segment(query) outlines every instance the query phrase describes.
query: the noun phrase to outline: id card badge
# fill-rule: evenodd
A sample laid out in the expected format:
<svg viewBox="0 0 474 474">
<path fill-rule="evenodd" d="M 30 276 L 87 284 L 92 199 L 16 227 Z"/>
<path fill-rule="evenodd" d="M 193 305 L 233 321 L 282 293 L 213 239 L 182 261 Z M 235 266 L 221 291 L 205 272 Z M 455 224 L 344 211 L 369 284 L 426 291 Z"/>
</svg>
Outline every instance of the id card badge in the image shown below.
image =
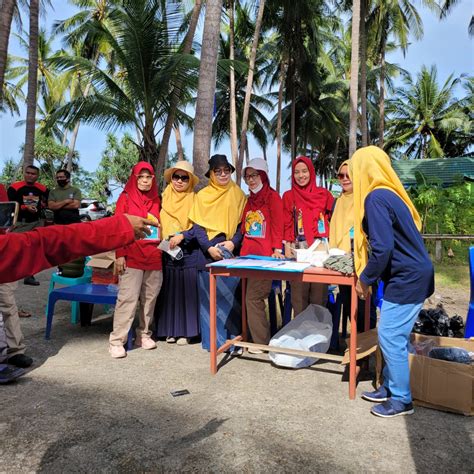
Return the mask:
<svg viewBox="0 0 474 474">
<path fill-rule="evenodd" d="M 157 226 L 148 226 L 148 227 L 151 232 L 151 234 L 146 236 L 144 240 L 154 240 L 159 241 L 161 236 L 160 235 L 160 228 Z M 158 225 L 159 222 L 157 218 L 153 215 L 149 213 L 147 215 L 147 219 L 152 221 L 156 223 Z"/>
<path fill-rule="evenodd" d="M 354 227 L 351 227 L 349 233 L 350 239 L 354 239 Z"/>
<path fill-rule="evenodd" d="M 326 233 L 325 223 L 324 219 L 321 219 L 321 217 L 318 221 L 318 233 L 322 235 Z"/>
</svg>

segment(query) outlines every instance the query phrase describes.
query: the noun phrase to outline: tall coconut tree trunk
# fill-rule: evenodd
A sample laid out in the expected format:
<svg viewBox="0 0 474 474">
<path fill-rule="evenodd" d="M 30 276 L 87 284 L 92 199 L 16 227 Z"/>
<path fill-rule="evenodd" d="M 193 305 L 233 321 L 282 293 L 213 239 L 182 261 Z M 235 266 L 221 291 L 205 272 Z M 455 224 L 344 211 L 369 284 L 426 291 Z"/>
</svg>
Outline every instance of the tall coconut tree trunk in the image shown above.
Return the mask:
<svg viewBox="0 0 474 474">
<path fill-rule="evenodd" d="M 232 160 L 233 164 L 237 169 L 238 159 L 237 115 L 236 110 L 235 81 L 235 71 L 232 63 L 231 65 L 230 70 L 230 136 Z M 235 58 L 235 45 L 234 22 L 234 1 L 230 0 L 228 11 L 230 24 L 229 39 L 230 47 L 229 58 L 233 62 Z"/>
<path fill-rule="evenodd" d="M 157 163 L 155 163 L 156 171 L 159 177 L 162 174 L 166 160 L 169 142 L 175 119 L 177 107 L 179 102 L 181 91 L 182 81 L 178 81 L 172 92 L 170 103 L 170 106 L 161 141 Z M 193 41 L 200 14 L 202 4 L 202 0 L 195 0 L 195 2 L 188 31 L 184 40 L 182 52 L 184 54 L 189 54 L 191 51 Z M 222 5 L 222 0 L 219 1 Z"/>
<path fill-rule="evenodd" d="M 177 150 L 178 161 L 183 161 L 184 159 L 184 151 L 183 149 L 181 135 L 179 125 L 175 125 L 174 128 L 175 138 L 176 142 Z"/>
<path fill-rule="evenodd" d="M 385 47 L 383 44 L 382 50 L 380 56 L 380 73 L 379 96 L 379 141 L 378 146 L 383 149 L 384 145 L 384 141 L 385 119 Z"/>
<path fill-rule="evenodd" d="M 282 113 L 283 93 L 284 83 L 285 69 L 285 65 L 283 61 L 282 61 L 280 66 L 279 85 L 278 97 L 277 116 L 276 134 L 277 148 L 277 163 L 276 184 L 276 188 L 277 192 L 280 192 L 281 170 L 281 161 L 282 139 Z"/>
<path fill-rule="evenodd" d="M 359 36 L 360 26 L 361 0 L 353 0 L 352 28 L 351 39 L 351 66 L 350 89 L 350 111 L 349 118 L 350 122 L 349 137 L 349 158 L 351 158 L 357 147 L 357 129 L 358 95 L 359 67 L 359 48 L 360 34 Z"/>
<path fill-rule="evenodd" d="M 16 0 L 2 0 L 0 3 L 1 8 L 0 9 L 0 104 L 2 103 L 3 97 L 3 88 L 8 52 L 9 39 L 14 10 L 16 5 Z"/>
<path fill-rule="evenodd" d="M 294 76 L 293 76 L 291 97 L 290 132 L 291 154 L 291 158 L 293 161 L 296 157 L 297 146 L 296 129 L 296 93 L 295 89 Z"/>
<path fill-rule="evenodd" d="M 27 108 L 25 142 L 23 158 L 24 166 L 32 165 L 34 160 L 35 123 L 36 111 L 37 89 L 38 59 L 39 18 L 39 0 L 30 0 L 29 31 L 29 54 L 28 77 Z"/>
<path fill-rule="evenodd" d="M 212 133 L 212 118 L 214 106 L 214 99 L 216 82 L 220 27 L 221 16 L 222 0 L 207 0 L 206 5 L 206 10 L 202 43 L 195 121 L 193 147 L 193 162 L 196 175 L 200 178 L 201 188 L 206 181 L 205 174 L 210 153 Z"/>
<path fill-rule="evenodd" d="M 362 146 L 367 146 L 369 142 L 368 132 L 367 109 L 367 41 L 366 26 L 367 4 L 367 0 L 361 0 L 360 38 L 360 89 L 361 111 L 361 124 Z"/>
<path fill-rule="evenodd" d="M 265 0 L 260 0 L 255 27 L 255 29 L 249 63 L 249 70 L 247 80 L 246 93 L 244 103 L 244 107 L 241 128 L 242 126 L 239 154 L 237 166 L 237 184 L 240 185 L 241 180 L 243 160 L 247 142 L 247 131 L 251 97 L 253 85 L 253 80 L 256 57 L 256 53 L 258 45 L 265 4 Z"/>
</svg>

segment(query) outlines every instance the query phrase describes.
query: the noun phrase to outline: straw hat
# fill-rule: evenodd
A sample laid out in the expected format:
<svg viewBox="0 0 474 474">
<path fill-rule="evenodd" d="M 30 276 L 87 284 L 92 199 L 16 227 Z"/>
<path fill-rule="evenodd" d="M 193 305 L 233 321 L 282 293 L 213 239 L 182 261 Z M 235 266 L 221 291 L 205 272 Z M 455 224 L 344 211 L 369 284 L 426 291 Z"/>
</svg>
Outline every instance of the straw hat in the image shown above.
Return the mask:
<svg viewBox="0 0 474 474">
<path fill-rule="evenodd" d="M 193 189 L 199 182 L 199 178 L 194 174 L 194 170 L 193 166 L 190 162 L 183 160 L 176 162 L 173 166 L 169 168 L 164 171 L 164 176 L 166 183 L 170 183 L 172 175 L 175 170 L 180 170 L 185 171 L 191 176 L 190 183 L 190 188 Z"/>
</svg>

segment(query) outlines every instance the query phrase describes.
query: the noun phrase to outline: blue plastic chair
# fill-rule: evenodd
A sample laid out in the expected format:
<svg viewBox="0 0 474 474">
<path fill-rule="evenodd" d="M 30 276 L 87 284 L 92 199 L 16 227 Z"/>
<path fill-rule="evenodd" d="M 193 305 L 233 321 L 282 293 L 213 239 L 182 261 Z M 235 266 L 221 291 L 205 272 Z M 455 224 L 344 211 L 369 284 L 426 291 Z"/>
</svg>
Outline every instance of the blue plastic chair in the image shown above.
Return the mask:
<svg viewBox="0 0 474 474">
<path fill-rule="evenodd" d="M 65 286 L 70 286 L 84 284 L 91 282 L 92 272 L 92 268 L 86 266 L 84 270 L 84 274 L 80 277 L 74 278 L 70 278 L 62 276 L 55 272 L 51 277 L 48 293 L 48 302 L 50 293 L 55 289 L 55 285 L 57 284 Z M 75 301 L 71 301 L 71 323 L 74 324 L 78 323 L 80 319 L 79 307 L 79 303 Z M 49 302 L 46 307 L 45 314 L 47 317 Z"/>
<path fill-rule="evenodd" d="M 470 299 L 466 321 L 465 332 L 465 338 L 469 338 L 474 337 L 474 246 L 469 247 L 469 256 L 470 278 Z"/>
</svg>

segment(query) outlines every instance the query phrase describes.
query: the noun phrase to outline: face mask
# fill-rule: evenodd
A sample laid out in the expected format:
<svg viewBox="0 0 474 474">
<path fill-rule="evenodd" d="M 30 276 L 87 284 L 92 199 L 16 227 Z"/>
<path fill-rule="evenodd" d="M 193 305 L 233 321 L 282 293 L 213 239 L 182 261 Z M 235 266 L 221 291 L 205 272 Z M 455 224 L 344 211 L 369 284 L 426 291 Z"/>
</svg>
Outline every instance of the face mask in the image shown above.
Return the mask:
<svg viewBox="0 0 474 474">
<path fill-rule="evenodd" d="M 64 179 L 59 179 L 58 178 L 57 183 L 60 187 L 64 187 L 66 186 L 68 181 Z"/>
<path fill-rule="evenodd" d="M 255 189 L 251 190 L 250 191 L 255 194 L 259 192 L 263 187 L 263 183 L 261 182 Z"/>
</svg>

